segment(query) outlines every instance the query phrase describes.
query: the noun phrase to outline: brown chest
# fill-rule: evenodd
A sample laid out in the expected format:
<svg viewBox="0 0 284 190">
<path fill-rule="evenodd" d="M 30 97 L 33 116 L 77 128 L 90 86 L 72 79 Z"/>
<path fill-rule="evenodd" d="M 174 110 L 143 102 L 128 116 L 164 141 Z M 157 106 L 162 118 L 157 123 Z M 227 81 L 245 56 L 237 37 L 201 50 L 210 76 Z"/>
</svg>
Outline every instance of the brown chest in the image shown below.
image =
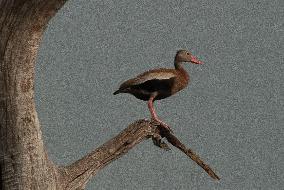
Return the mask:
<svg viewBox="0 0 284 190">
<path fill-rule="evenodd" d="M 178 73 L 176 78 L 175 79 L 173 87 L 172 85 L 171 93 L 174 94 L 179 91 L 185 88 L 188 84 L 190 80 L 189 76 L 186 71 L 182 69 L 183 70 L 177 71 L 180 73 Z"/>
</svg>

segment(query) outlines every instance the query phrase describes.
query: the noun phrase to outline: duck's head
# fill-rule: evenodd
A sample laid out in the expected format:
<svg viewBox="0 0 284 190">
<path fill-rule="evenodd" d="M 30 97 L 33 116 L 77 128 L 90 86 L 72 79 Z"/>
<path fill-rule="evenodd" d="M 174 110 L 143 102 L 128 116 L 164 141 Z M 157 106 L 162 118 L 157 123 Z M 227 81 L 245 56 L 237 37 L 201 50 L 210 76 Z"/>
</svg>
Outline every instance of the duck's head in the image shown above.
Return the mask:
<svg viewBox="0 0 284 190">
<path fill-rule="evenodd" d="M 196 64 L 202 64 L 204 63 L 200 61 L 194 56 L 189 52 L 186 50 L 178 50 L 175 57 L 175 61 L 176 63 L 185 62 L 190 62 Z"/>
</svg>

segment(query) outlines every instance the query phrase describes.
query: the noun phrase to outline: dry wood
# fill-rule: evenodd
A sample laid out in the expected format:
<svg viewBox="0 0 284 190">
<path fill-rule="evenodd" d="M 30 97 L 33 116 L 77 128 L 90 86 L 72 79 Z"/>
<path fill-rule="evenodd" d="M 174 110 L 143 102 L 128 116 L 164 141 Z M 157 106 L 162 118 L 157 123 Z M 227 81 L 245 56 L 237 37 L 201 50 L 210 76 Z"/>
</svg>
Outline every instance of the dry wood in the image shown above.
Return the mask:
<svg viewBox="0 0 284 190">
<path fill-rule="evenodd" d="M 210 165 L 205 164 L 199 157 L 196 153 L 194 153 L 191 149 L 187 148 L 186 147 L 184 144 L 180 142 L 178 138 L 169 131 L 167 129 L 163 128 L 160 127 L 159 130 L 160 128 L 159 135 L 160 133 L 161 137 L 165 137 L 167 140 L 169 142 L 174 146 L 181 150 L 183 152 L 195 162 L 207 172 L 213 179 L 220 180 L 220 179 L 213 171 L 209 166 Z"/>
<path fill-rule="evenodd" d="M 162 141 L 162 138 L 166 138 L 168 142 L 182 151 L 200 166 L 214 179 L 220 179 L 212 170 L 209 166 L 204 163 L 194 152 L 186 148 L 171 131 L 152 122 L 145 120 L 139 120 L 134 123 L 130 125 L 119 134 L 95 150 L 79 160 L 72 164 L 68 166 L 61 169 L 61 173 L 64 177 L 67 184 L 68 189 L 73 189 L 79 181 L 83 181 L 87 182 L 89 178 L 97 173 L 101 169 L 114 160 L 126 153 L 136 145 L 146 139 L 152 138 L 155 145 L 163 149 L 168 150 L 170 149 L 166 143 Z"/>
</svg>

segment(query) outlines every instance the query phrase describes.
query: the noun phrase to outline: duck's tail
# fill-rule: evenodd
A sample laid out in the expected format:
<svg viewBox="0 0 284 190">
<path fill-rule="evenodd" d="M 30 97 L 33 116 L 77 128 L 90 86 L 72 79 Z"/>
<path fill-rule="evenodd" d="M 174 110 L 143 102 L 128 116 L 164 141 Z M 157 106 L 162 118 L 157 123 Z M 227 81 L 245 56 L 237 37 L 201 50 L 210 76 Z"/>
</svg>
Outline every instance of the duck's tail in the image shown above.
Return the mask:
<svg viewBox="0 0 284 190">
<path fill-rule="evenodd" d="M 122 92 L 121 91 L 120 89 L 116 91 L 112 94 L 115 95 L 116 95 Z"/>
<path fill-rule="evenodd" d="M 116 95 L 120 93 L 128 93 L 129 92 L 129 88 L 121 88 L 119 89 L 112 94 L 115 95 Z"/>
</svg>

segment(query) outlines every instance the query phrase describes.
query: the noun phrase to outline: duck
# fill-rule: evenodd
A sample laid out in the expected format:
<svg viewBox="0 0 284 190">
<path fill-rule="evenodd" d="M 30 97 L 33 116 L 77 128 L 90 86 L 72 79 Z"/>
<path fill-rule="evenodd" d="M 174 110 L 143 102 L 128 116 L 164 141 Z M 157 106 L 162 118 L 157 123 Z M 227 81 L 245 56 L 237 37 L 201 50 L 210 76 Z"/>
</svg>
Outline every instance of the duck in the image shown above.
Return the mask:
<svg viewBox="0 0 284 190">
<path fill-rule="evenodd" d="M 122 83 L 119 87 L 112 95 L 116 95 L 122 93 L 126 93 L 130 94 L 134 96 L 140 100 L 147 101 L 148 108 L 151 115 L 151 119 L 157 122 L 161 126 L 171 131 L 170 127 L 158 117 L 154 107 L 154 102 L 158 100 L 164 99 L 171 96 L 175 94 L 183 89 L 188 86 L 190 80 L 189 75 L 183 67 L 183 63 L 203 64 L 203 62 L 197 59 L 197 57 L 193 56 L 192 53 L 187 50 L 182 49 L 177 51 L 174 60 L 174 68 L 162 68 L 149 70 L 140 74 L 133 78 L 127 80 Z"/>
</svg>

